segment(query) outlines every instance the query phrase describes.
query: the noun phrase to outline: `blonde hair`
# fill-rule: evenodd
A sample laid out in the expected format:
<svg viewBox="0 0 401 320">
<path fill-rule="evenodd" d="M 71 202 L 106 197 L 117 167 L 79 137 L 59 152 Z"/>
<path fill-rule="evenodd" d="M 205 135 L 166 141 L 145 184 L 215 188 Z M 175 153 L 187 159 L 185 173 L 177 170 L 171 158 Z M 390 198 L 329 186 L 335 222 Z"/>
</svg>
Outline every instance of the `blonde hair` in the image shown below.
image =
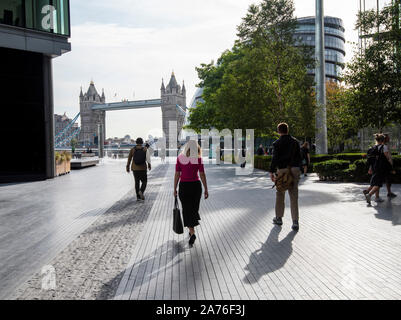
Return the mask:
<svg viewBox="0 0 401 320">
<path fill-rule="evenodd" d="M 201 148 L 197 142 L 198 141 L 193 140 L 189 140 L 184 146 L 183 148 L 182 155 L 186 156 L 187 157 L 194 157 L 194 150 L 197 150 L 197 157 L 200 158 L 201 156 Z"/>
</svg>

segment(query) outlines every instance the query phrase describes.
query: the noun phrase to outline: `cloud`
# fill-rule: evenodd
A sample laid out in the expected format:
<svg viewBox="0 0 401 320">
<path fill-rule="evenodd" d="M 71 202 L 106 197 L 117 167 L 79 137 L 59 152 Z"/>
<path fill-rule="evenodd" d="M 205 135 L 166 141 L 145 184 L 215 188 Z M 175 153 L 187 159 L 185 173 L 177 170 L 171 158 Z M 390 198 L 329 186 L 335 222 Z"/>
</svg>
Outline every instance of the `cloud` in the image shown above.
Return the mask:
<svg viewBox="0 0 401 320">
<path fill-rule="evenodd" d="M 162 76 L 167 82 L 173 69 L 178 81 L 185 80 L 188 105 L 196 89 L 195 86 L 199 81 L 194 67 L 217 59 L 224 50 L 231 48 L 236 37 L 236 27 L 246 13 L 248 5 L 256 1 L 244 0 L 134 0 L 108 1 L 104 0 L 89 0 L 83 1 L 71 0 L 72 24 L 72 51 L 54 60 L 54 75 L 55 109 L 56 113 L 67 112 L 71 118 L 79 111 L 79 86 L 86 90 L 92 78 L 98 90 L 105 89 L 106 99 L 109 103 L 124 98 L 132 99 L 160 98 L 160 86 Z M 107 137 L 129 134 L 133 137 L 139 135 L 145 136 L 150 129 L 161 127 L 161 111 L 157 109 L 109 112 L 107 116 Z M 327 15 L 339 16 L 345 21 L 347 41 L 357 41 L 357 36 L 352 30 L 357 10 L 357 1 L 339 0 L 337 1 L 325 1 Z M 297 16 L 314 15 L 315 0 L 295 0 Z"/>
<path fill-rule="evenodd" d="M 94 80 L 98 90 L 105 89 L 106 98 L 108 102 L 119 100 L 123 98 L 132 99 L 160 98 L 160 86 L 162 76 L 168 81 L 173 69 L 179 82 L 185 79 L 187 90 L 188 105 L 195 91 L 195 85 L 199 82 L 195 68 L 204 62 L 209 62 L 213 59 L 217 59 L 222 52 L 233 45 L 236 32 L 236 25 L 240 23 L 241 15 L 228 16 L 223 19 L 215 16 L 206 23 L 200 19 L 194 19 L 191 25 L 183 28 L 178 25 L 165 26 L 132 27 L 114 23 L 107 24 L 96 22 L 88 22 L 83 24 L 72 26 L 72 52 L 54 61 L 56 112 L 68 111 L 71 116 L 79 111 L 78 98 L 79 86 L 83 86 L 86 91 L 90 79 Z M 153 110 L 117 112 L 108 114 L 107 127 L 108 136 L 122 136 L 128 133 L 132 136 L 141 135 L 153 128 L 149 123 L 161 123 L 161 112 Z M 124 126 L 127 117 L 138 118 L 138 111 L 142 120 L 135 128 Z M 113 99 L 116 92 L 118 99 Z"/>
</svg>

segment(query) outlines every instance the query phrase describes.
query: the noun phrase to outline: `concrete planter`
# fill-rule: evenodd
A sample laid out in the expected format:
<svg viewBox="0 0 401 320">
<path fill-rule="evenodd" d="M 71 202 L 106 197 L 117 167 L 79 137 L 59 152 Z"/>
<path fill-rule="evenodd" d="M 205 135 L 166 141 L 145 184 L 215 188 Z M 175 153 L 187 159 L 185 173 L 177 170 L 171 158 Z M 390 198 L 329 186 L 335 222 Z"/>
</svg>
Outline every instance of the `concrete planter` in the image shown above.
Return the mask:
<svg viewBox="0 0 401 320">
<path fill-rule="evenodd" d="M 56 161 L 56 176 L 64 175 L 70 173 L 71 169 L 71 164 L 70 160 L 66 160 L 62 161 Z"/>
</svg>

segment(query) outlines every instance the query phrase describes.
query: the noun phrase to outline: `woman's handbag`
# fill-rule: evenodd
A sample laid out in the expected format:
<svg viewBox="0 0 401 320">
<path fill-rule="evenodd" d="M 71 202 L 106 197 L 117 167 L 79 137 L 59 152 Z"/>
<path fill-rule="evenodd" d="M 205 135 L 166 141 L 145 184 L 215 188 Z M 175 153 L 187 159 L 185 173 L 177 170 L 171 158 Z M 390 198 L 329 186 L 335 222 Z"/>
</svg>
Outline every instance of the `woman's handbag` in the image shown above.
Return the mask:
<svg viewBox="0 0 401 320">
<path fill-rule="evenodd" d="M 176 196 L 175 199 L 175 203 L 173 211 L 173 229 L 175 233 L 179 234 L 183 234 L 184 230 L 183 229 L 183 222 L 182 222 L 180 210 L 178 204 L 178 200 Z"/>
</svg>

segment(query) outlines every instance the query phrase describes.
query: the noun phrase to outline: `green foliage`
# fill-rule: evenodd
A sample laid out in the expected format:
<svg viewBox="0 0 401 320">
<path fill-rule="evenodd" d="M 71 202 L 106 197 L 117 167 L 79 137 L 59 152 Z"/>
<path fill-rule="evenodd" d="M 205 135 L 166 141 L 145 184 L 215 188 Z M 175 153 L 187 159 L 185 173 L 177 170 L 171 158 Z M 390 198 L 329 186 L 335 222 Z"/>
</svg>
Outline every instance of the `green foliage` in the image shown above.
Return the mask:
<svg viewBox="0 0 401 320">
<path fill-rule="evenodd" d="M 70 153 L 65 151 L 61 152 L 55 152 L 55 161 L 58 162 L 70 161 L 72 157 Z"/>
<path fill-rule="evenodd" d="M 255 155 L 254 158 L 254 167 L 257 169 L 268 171 L 270 170 L 271 160 L 272 160 L 272 156 L 261 156 Z"/>
<path fill-rule="evenodd" d="M 216 63 L 203 64 L 197 70 L 201 81 L 199 85 L 204 88 L 203 98 L 205 102 L 200 104 L 190 112 L 188 127 L 198 132 L 203 128 L 208 129 L 215 128 L 219 130 L 226 128 L 233 130 L 239 128 L 248 128 L 255 129 L 256 136 L 271 135 L 275 132 L 278 123 L 284 121 L 290 125 L 292 135 L 302 137 L 310 137 L 314 135 L 314 102 L 312 92 L 313 81 L 307 74 L 307 69 L 313 65 L 312 53 L 305 48 L 294 47 L 294 33 L 296 25 L 293 2 L 289 0 L 264 0 L 258 5 L 251 5 L 246 16 L 238 28 L 238 39 L 232 50 L 225 51 Z"/>
<path fill-rule="evenodd" d="M 314 172 L 316 172 L 321 180 L 329 180 L 333 181 L 337 180 L 339 176 L 344 178 L 344 170 L 349 169 L 350 161 L 340 160 L 329 160 L 327 161 L 326 161 L 314 164 Z"/>
<path fill-rule="evenodd" d="M 312 155 L 310 156 L 311 160 L 311 163 L 317 163 L 325 161 L 332 160 L 335 158 L 335 155 Z"/>
<path fill-rule="evenodd" d="M 351 162 L 352 163 L 365 157 L 366 157 L 366 153 L 344 153 L 342 154 L 338 154 L 334 155 L 336 159 L 341 160 L 347 160 Z"/>
<path fill-rule="evenodd" d="M 350 102 L 351 110 L 357 119 L 357 123 L 359 127 L 370 127 L 377 128 L 381 131 L 388 124 L 401 120 L 401 56 L 400 39 L 401 35 L 399 27 L 394 27 L 394 20 L 398 13 L 395 6 L 390 5 L 383 8 L 378 14 L 373 10 L 361 13 L 358 18 L 357 24 L 366 34 L 371 35 L 366 39 L 367 47 L 363 52 L 358 52 L 347 66 L 347 70 L 344 77 L 347 84 L 351 89 Z"/>
<path fill-rule="evenodd" d="M 328 145 L 329 149 L 337 149 L 341 148 L 346 141 L 356 135 L 358 131 L 357 120 L 355 116 L 351 111 L 350 102 L 350 90 L 349 90 L 333 81 L 329 81 L 326 83 L 327 103 L 327 123 Z"/>
<path fill-rule="evenodd" d="M 74 138 L 72 140 L 71 138 L 70 145 L 73 151 L 74 150 L 75 150 L 78 144 L 78 140 Z"/>
<path fill-rule="evenodd" d="M 367 182 L 370 180 L 370 176 L 368 174 L 369 167 L 366 159 L 361 159 L 363 160 L 358 160 L 354 162 L 354 173 L 353 171 L 354 181 L 357 182 Z"/>
<path fill-rule="evenodd" d="M 369 182 L 371 177 L 368 173 L 368 166 L 366 156 L 364 153 L 352 153 L 350 154 L 316 155 L 311 155 L 311 161 L 313 165 L 313 172 L 317 173 L 321 180 L 365 183 Z M 254 164 L 255 168 L 267 171 L 269 171 L 272 158 L 271 156 L 259 156 L 255 155 L 255 160 Z M 392 183 L 401 183 L 401 155 L 393 156 L 394 167 L 396 174 L 392 176 Z"/>
</svg>

